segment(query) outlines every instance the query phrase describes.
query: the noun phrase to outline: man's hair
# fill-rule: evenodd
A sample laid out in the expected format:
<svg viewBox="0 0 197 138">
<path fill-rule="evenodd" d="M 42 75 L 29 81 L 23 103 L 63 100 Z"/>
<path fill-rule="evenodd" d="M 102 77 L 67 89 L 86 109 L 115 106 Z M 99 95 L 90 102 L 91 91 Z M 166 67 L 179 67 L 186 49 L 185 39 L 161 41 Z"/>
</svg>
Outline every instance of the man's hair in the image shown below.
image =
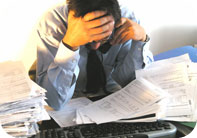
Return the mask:
<svg viewBox="0 0 197 138">
<path fill-rule="evenodd" d="M 121 17 L 121 13 L 119 4 L 117 0 L 67 0 L 68 8 L 69 10 L 73 10 L 75 13 L 75 17 L 81 17 L 86 16 L 84 15 L 90 12 L 99 10 L 103 11 L 107 11 L 107 14 L 112 15 L 114 18 L 115 22 L 119 21 Z"/>
</svg>

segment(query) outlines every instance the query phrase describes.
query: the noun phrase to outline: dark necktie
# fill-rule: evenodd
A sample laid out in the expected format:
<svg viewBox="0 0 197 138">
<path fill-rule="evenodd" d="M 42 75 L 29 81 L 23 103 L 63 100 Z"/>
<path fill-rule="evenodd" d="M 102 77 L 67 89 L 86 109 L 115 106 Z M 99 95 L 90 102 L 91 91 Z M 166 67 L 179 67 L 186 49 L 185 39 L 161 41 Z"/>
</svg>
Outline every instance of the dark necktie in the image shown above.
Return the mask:
<svg viewBox="0 0 197 138">
<path fill-rule="evenodd" d="M 104 88 L 103 89 L 105 92 L 106 78 L 106 77 L 103 66 L 95 50 L 90 50 L 88 56 L 87 64 L 86 68 L 87 70 L 87 80 L 86 91 L 89 93 L 94 93 L 98 92 L 100 88 Z"/>
</svg>

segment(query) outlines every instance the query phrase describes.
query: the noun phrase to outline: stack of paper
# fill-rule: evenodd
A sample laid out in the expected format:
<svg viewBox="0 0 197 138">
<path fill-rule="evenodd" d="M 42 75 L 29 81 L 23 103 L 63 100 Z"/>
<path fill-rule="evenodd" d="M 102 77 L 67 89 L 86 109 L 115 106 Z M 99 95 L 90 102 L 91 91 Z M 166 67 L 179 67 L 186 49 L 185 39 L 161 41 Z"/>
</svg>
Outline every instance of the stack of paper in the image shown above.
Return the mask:
<svg viewBox="0 0 197 138">
<path fill-rule="evenodd" d="M 191 62 L 189 57 L 187 54 L 178 57 L 162 60 L 153 63 L 148 69 L 140 70 L 136 71 L 136 77 L 139 78 L 143 77 L 144 78 L 148 80 L 154 84 L 160 87 L 170 95 L 168 104 L 167 105 L 165 117 L 161 119 L 179 121 L 196 121 L 197 119 L 196 115 L 197 97 L 197 93 L 196 95 L 197 89 L 197 73 L 196 66 L 197 68 L 197 63 L 195 63 Z"/>
<path fill-rule="evenodd" d="M 25 137 L 30 136 L 37 133 L 38 129 L 37 122 L 42 120 L 49 119 L 50 119 L 44 108 L 44 105 L 46 105 L 45 100 L 44 102 L 45 97 L 45 93 L 46 91 L 30 80 L 26 72 L 22 63 L 18 61 L 15 62 L 9 61 L 8 62 L 0 63 L 0 69 L 1 67 L 0 76 L 0 95 L 1 99 L 0 104 L 0 122 L 5 131 L 9 134 L 15 137 L 20 137 L 24 136 Z"/>
</svg>

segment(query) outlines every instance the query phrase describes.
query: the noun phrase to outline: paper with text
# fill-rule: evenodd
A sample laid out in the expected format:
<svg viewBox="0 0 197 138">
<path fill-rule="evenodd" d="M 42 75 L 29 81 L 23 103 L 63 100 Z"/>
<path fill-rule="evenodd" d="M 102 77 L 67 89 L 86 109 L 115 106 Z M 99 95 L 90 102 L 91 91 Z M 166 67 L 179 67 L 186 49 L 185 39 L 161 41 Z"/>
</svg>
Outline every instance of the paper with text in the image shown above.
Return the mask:
<svg viewBox="0 0 197 138">
<path fill-rule="evenodd" d="M 160 100 L 163 98 L 162 92 L 161 90 L 150 83 L 142 79 L 138 79 L 140 80 L 135 80 L 119 91 L 110 95 L 83 108 L 79 110 L 83 114 L 89 117 L 90 119 L 98 124 L 106 122 L 116 121 L 120 119 L 122 119 L 129 116 L 131 117 L 137 113 L 138 113 L 145 110 L 151 105 Z"/>
<path fill-rule="evenodd" d="M 0 96 L 1 98 L 0 103 L 11 102 L 22 99 L 29 96 L 30 92 L 30 87 L 27 73 L 26 72 L 22 63 L 23 62 L 18 61 L 16 62 L 8 61 L 6 62 L 0 63 L 0 69 L 1 67 L 0 74 Z"/>
<path fill-rule="evenodd" d="M 147 67 L 150 68 L 161 66 L 166 66 L 166 64 L 170 66 L 171 65 L 179 63 L 191 63 L 191 61 L 188 54 L 184 54 L 184 55 L 179 56 L 165 59 L 156 61 L 151 63 L 151 65 Z"/>
<path fill-rule="evenodd" d="M 166 115 L 169 116 L 185 115 L 192 115 L 191 94 L 189 90 L 189 84 L 187 70 L 187 64 L 185 63 L 177 63 L 179 64 L 174 64 L 172 65 L 166 64 L 160 67 L 161 66 L 151 68 L 144 70 L 137 70 L 136 73 L 136 77 L 138 78 L 142 77 L 148 80 L 154 84 L 161 87 L 164 91 L 165 89 L 171 96 L 168 106 L 168 110 Z M 179 113 L 176 111 L 179 110 Z"/>
<path fill-rule="evenodd" d="M 80 98 L 71 99 L 60 111 L 48 111 L 49 115 L 62 127 L 65 127 L 69 126 L 76 125 L 75 118 L 76 120 L 76 111 L 77 109 L 85 106 L 93 102 L 88 99 L 84 97 L 82 97 Z"/>
</svg>

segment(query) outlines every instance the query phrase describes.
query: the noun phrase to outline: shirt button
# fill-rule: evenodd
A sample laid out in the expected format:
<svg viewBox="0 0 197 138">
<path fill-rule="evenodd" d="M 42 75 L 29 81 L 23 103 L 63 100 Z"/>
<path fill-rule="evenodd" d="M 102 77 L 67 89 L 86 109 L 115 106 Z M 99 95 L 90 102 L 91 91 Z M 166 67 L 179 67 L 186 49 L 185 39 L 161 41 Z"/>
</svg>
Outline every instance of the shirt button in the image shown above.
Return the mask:
<svg viewBox="0 0 197 138">
<path fill-rule="evenodd" d="M 76 59 L 72 59 L 72 62 L 75 63 L 76 61 Z"/>
</svg>

